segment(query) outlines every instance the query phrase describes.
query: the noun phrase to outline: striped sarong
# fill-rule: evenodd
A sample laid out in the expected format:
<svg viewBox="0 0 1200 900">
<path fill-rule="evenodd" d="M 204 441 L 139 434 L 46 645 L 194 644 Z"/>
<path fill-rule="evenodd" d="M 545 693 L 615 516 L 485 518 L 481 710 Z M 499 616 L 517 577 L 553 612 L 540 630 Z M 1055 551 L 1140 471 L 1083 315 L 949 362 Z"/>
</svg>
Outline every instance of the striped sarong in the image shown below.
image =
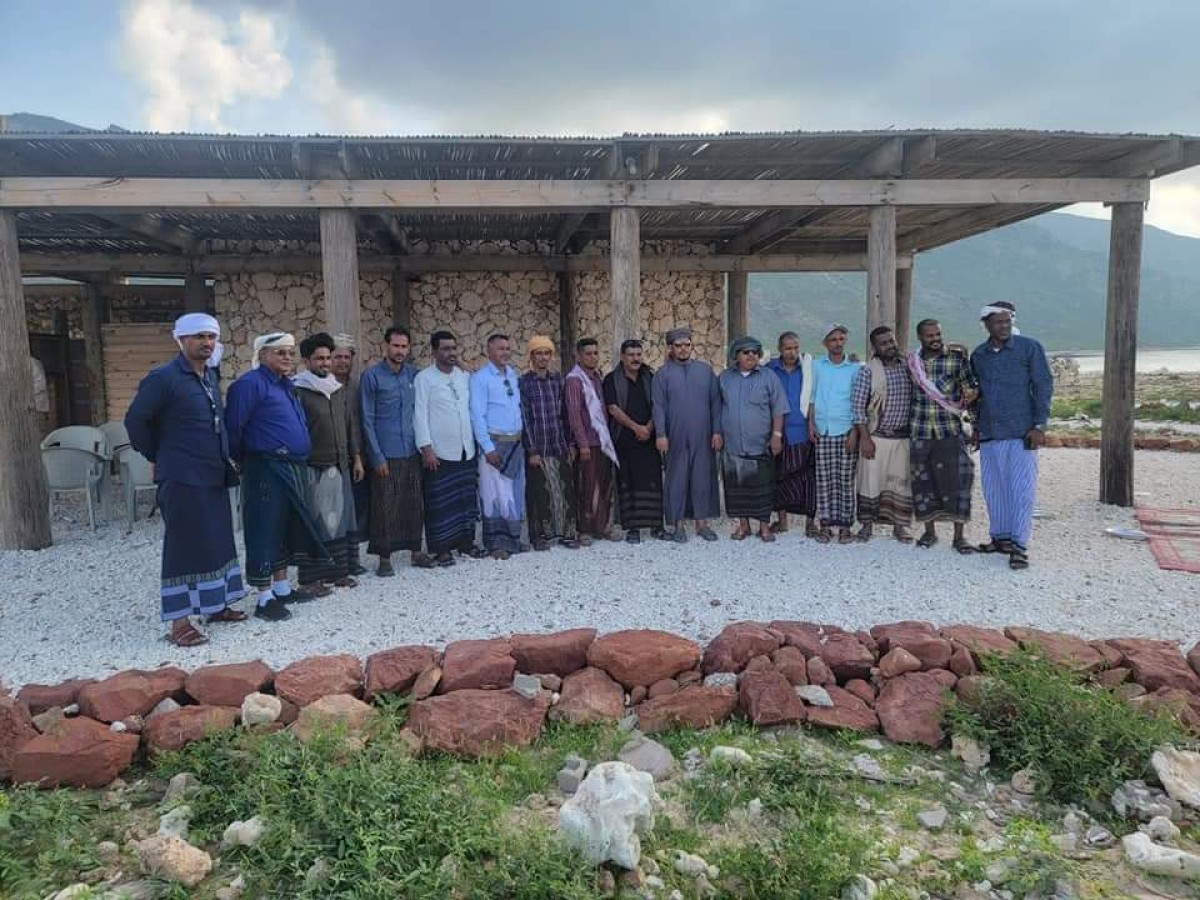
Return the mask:
<svg viewBox="0 0 1200 900">
<path fill-rule="evenodd" d="M 356 520 L 350 472 L 336 467 L 308 467 L 305 472 L 307 501 L 321 532 L 321 536 L 330 558 L 327 562 L 305 554 L 297 559 L 299 582 L 305 585 L 320 581 L 336 581 L 349 575 L 352 542 L 351 535 Z"/>
<path fill-rule="evenodd" d="M 222 611 L 245 594 L 235 542 L 228 490 L 224 486 L 196 487 L 173 482 L 161 482 L 157 489 L 157 500 L 164 524 L 161 575 L 161 620 L 170 621 L 192 615 L 212 615 Z"/>
<path fill-rule="evenodd" d="M 422 470 L 422 491 L 425 519 L 425 537 L 428 552 L 434 555 L 474 546 L 478 510 L 476 460 L 472 458 L 454 462 L 439 459 L 437 471 Z"/>
<path fill-rule="evenodd" d="M 947 520 L 964 523 L 970 520 L 974 472 L 974 465 L 961 434 L 952 434 L 940 438 L 912 439 L 910 449 L 910 469 L 914 510 L 917 521 L 922 522 Z"/>
<path fill-rule="evenodd" d="M 590 460 L 579 460 L 576 465 L 576 472 L 578 492 L 578 523 L 580 533 L 595 536 L 604 536 L 608 531 L 611 521 L 613 493 L 613 464 L 598 445 L 590 448 Z"/>
<path fill-rule="evenodd" d="M 813 517 L 816 510 L 816 490 L 815 447 L 810 441 L 800 444 L 786 444 L 775 468 L 777 476 L 774 505 L 777 510 L 788 513 Z"/>
<path fill-rule="evenodd" d="M 913 510 L 908 438 L 892 438 L 873 435 L 875 450 L 874 459 L 859 458 L 857 470 L 857 518 L 862 524 L 875 523 L 906 527 L 911 524 Z"/>
<path fill-rule="evenodd" d="M 1038 452 L 1027 448 L 1022 439 L 982 441 L 980 448 L 982 489 L 990 520 L 989 529 L 992 541 L 1011 541 L 1023 551 L 1027 550 L 1032 530 L 1038 468 Z"/>
<path fill-rule="evenodd" d="M 372 473 L 371 489 L 370 534 L 367 553 L 386 556 L 398 551 L 421 551 L 423 517 L 422 490 L 422 460 L 420 454 L 406 458 L 387 459 L 388 474 L 385 478 Z"/>
<path fill-rule="evenodd" d="M 722 464 L 726 515 L 730 518 L 751 518 L 764 522 L 769 521 L 773 510 L 775 466 L 772 456 L 744 457 L 726 453 L 722 457 Z"/>
<path fill-rule="evenodd" d="M 636 529 L 647 528 L 657 530 L 663 528 L 663 489 L 662 458 L 652 440 L 632 444 L 618 440 L 616 448 L 620 465 L 617 474 L 617 488 L 621 525 L 626 529 Z"/>
<path fill-rule="evenodd" d="M 820 435 L 817 440 L 815 465 L 816 469 L 817 503 L 816 513 L 822 527 L 850 528 L 854 521 L 855 505 L 855 472 L 859 454 L 845 450 L 846 435 Z"/>
<path fill-rule="evenodd" d="M 540 467 L 527 467 L 526 497 L 529 533 L 531 540 L 572 540 L 576 538 L 576 498 L 574 488 L 574 468 L 568 459 L 542 455 Z"/>
</svg>

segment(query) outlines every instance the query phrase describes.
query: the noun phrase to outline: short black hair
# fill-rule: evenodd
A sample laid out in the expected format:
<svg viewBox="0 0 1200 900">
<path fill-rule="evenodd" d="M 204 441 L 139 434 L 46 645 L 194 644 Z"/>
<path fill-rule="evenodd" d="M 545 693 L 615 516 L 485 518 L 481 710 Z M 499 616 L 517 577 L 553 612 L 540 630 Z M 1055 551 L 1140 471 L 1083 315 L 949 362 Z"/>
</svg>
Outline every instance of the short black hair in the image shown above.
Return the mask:
<svg viewBox="0 0 1200 900">
<path fill-rule="evenodd" d="M 392 325 L 385 330 L 384 335 L 384 343 L 390 343 L 391 338 L 397 334 L 401 335 L 407 338 L 411 344 L 412 340 L 411 333 L 405 326 L 399 325 Z"/>
<path fill-rule="evenodd" d="M 447 330 L 437 330 L 432 333 L 430 337 L 430 345 L 432 350 L 437 350 L 442 341 L 449 340 L 457 342 L 455 335 L 451 332 Z"/>
<path fill-rule="evenodd" d="M 497 332 L 489 335 L 486 341 L 487 346 L 491 345 L 495 342 L 501 340 L 509 341 L 510 339 L 507 334 Z"/>
<path fill-rule="evenodd" d="M 326 348 L 332 353 L 335 348 L 335 343 L 331 335 L 325 332 L 321 332 L 309 336 L 300 342 L 299 349 L 301 357 L 305 359 L 310 359 L 316 350 L 322 348 Z"/>
<path fill-rule="evenodd" d="M 644 349 L 643 341 L 636 339 L 629 339 L 622 342 L 620 349 L 622 354 L 630 349 Z"/>
<path fill-rule="evenodd" d="M 925 327 L 931 325 L 940 325 L 939 320 L 932 318 L 927 318 L 918 322 L 916 326 L 915 333 L 919 336 Z"/>
<path fill-rule="evenodd" d="M 876 338 L 884 334 L 891 333 L 893 332 L 893 328 L 886 325 L 880 325 L 870 331 L 869 338 L 872 344 L 873 344 Z"/>
<path fill-rule="evenodd" d="M 780 350 L 785 340 L 793 339 L 799 342 L 799 337 L 797 333 L 793 331 L 785 331 L 778 336 L 777 346 Z"/>
<path fill-rule="evenodd" d="M 586 347 L 593 346 L 598 346 L 598 341 L 594 338 L 586 337 L 577 341 L 575 347 L 576 351 L 579 352 L 583 351 Z"/>
</svg>

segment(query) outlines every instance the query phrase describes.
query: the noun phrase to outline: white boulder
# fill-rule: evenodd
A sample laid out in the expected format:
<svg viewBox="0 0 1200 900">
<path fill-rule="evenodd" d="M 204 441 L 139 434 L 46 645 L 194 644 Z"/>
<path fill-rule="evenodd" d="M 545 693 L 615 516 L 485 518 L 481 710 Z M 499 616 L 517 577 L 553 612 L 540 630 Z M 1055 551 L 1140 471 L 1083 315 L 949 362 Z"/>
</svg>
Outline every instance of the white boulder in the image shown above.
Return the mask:
<svg viewBox="0 0 1200 900">
<path fill-rule="evenodd" d="M 1151 874 L 1175 878 L 1188 879 L 1200 878 L 1200 856 L 1182 850 L 1160 846 L 1154 843 L 1148 835 L 1139 831 L 1125 836 L 1122 841 L 1126 859 L 1135 867 Z"/>
<path fill-rule="evenodd" d="M 559 826 L 568 845 L 580 851 L 586 860 L 593 865 L 611 862 L 632 871 L 638 866 L 641 851 L 640 836 L 654 827 L 654 808 L 658 801 L 653 776 L 623 762 L 604 762 L 593 767 L 572 797 L 562 804 L 559 814 Z"/>
<path fill-rule="evenodd" d="M 1154 752 L 1151 757 L 1151 764 L 1169 796 L 1179 802 L 1196 809 L 1200 809 L 1200 752 L 1183 750 L 1172 747 L 1164 747 Z"/>
</svg>

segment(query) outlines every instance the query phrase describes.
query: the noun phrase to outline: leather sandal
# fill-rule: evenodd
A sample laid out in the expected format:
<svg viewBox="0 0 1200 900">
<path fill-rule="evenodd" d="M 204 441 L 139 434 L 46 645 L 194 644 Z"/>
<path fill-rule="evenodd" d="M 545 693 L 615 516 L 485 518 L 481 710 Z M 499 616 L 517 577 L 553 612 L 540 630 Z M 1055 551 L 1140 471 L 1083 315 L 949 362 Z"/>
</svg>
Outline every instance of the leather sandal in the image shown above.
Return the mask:
<svg viewBox="0 0 1200 900">
<path fill-rule="evenodd" d="M 227 607 L 218 613 L 207 616 L 205 620 L 206 624 L 221 622 L 228 623 L 233 623 L 245 621 L 248 617 L 248 614 L 241 610 L 231 607 Z"/>
<path fill-rule="evenodd" d="M 167 634 L 166 640 L 177 647 L 188 648 L 199 646 L 209 642 L 209 638 L 199 631 L 189 622 L 182 628 L 177 633 L 174 628 Z"/>
</svg>

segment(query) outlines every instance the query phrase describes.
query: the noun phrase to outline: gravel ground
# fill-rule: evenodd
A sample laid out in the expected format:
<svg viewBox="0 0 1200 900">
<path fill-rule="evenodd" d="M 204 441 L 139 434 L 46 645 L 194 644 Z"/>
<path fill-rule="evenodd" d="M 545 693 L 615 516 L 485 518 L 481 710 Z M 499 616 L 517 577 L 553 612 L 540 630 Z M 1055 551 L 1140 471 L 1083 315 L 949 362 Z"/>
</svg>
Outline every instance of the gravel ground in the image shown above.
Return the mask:
<svg viewBox="0 0 1200 900">
<path fill-rule="evenodd" d="M 427 571 L 400 567 L 392 580 L 363 576 L 361 586 L 295 609 L 293 620 L 278 624 L 250 621 L 209 626 L 210 644 L 188 650 L 171 647 L 157 618 L 159 522 L 141 520 L 129 536 L 119 522 L 95 532 L 56 522 L 55 547 L 42 552 L 0 552 L 0 675 L 10 686 L 82 676 L 102 677 L 120 669 L 175 664 L 185 667 L 260 658 L 277 667 L 310 654 L 352 652 L 363 656 L 389 646 L 593 626 L 605 631 L 629 627 L 661 628 L 705 641 L 731 621 L 782 618 L 818 621 L 854 628 L 903 619 L 924 619 L 938 624 L 1029 625 L 1092 637 L 1149 636 L 1174 639 L 1190 647 L 1200 636 L 1200 575 L 1160 571 L 1145 544 L 1104 536 L 1107 525 L 1135 525 L 1131 512 L 1096 504 L 1099 451 L 1060 449 L 1043 451 L 1038 512 L 1028 572 L 1012 573 L 1001 557 L 958 556 L 949 550 L 949 531 L 932 551 L 921 551 L 880 536 L 869 545 L 821 546 L 792 531 L 770 546 L 755 540 L 721 542 L 598 544 L 587 550 L 524 554 L 506 562 L 464 560 L 452 569 Z M 1139 451 L 1136 461 L 1140 502 L 1165 506 L 1200 506 L 1200 456 Z M 970 539 L 986 540 L 983 503 L 977 495 Z"/>
</svg>

